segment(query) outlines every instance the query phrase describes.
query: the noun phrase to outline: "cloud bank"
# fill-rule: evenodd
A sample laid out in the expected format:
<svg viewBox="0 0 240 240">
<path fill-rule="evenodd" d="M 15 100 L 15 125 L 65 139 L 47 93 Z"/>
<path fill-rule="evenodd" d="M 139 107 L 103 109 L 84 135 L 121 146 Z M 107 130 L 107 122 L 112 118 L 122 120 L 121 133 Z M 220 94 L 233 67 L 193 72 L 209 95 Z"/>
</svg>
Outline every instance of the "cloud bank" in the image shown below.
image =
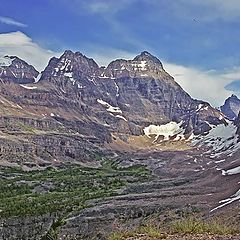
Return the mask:
<svg viewBox="0 0 240 240">
<path fill-rule="evenodd" d="M 36 43 L 32 41 L 33 40 L 23 33 L 18 31 L 19 32 L 13 32 L 0 34 L 0 54 L 1 56 L 8 55 L 18 56 L 35 67 L 38 71 L 42 71 L 46 66 L 49 60 L 52 56 L 57 56 L 61 54 L 54 52 L 50 50 L 45 49 L 41 47 Z"/>
<path fill-rule="evenodd" d="M 174 64 L 165 62 L 167 63 L 163 63 L 165 68 L 168 73 L 174 77 L 175 81 L 179 83 L 182 88 L 186 91 L 194 98 L 210 102 L 214 107 L 218 107 L 223 104 L 224 100 L 230 95 L 234 92 L 233 89 L 226 89 L 225 86 L 231 82 L 232 82 L 234 78 L 229 77 L 228 74 L 234 75 L 237 71 L 234 69 L 227 73 L 219 73 L 215 71 L 205 71 L 197 69 L 192 67 L 188 67 Z"/>
</svg>

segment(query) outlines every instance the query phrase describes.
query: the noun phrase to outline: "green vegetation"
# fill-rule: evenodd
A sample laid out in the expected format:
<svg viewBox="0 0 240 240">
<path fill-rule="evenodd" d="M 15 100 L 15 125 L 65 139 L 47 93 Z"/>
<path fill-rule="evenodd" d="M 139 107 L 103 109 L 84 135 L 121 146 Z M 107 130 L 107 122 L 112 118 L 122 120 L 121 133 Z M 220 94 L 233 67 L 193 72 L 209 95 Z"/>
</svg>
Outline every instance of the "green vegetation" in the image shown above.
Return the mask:
<svg viewBox="0 0 240 240">
<path fill-rule="evenodd" d="M 97 169 L 78 166 L 69 166 L 59 169 L 55 169 L 51 168 L 44 171 L 23 172 L 19 169 L 13 168 L 0 168 L 0 218 L 16 216 L 31 216 L 41 215 L 47 213 L 58 213 L 62 215 L 79 210 L 86 207 L 87 200 L 113 196 L 118 194 L 118 190 L 130 183 L 145 181 L 151 176 L 148 170 L 142 166 L 137 166 L 126 168 L 119 168 L 115 162 L 104 161 L 101 168 Z"/>
<path fill-rule="evenodd" d="M 138 227 L 137 229 L 130 231 L 124 231 L 116 232 L 110 235 L 108 239 L 109 240 L 124 240 L 128 238 L 136 239 L 141 236 L 144 236 L 148 238 L 146 239 L 165 239 L 167 235 L 166 233 L 162 232 L 163 231 L 159 228 L 160 227 L 147 225 L 148 226 Z"/>
<path fill-rule="evenodd" d="M 51 227 L 47 233 L 45 233 L 47 234 L 40 239 L 42 240 L 56 240 L 58 237 L 59 231 L 61 226 L 65 224 L 64 220 L 60 219 L 59 219 L 55 221 L 54 221 L 51 226 Z"/>
<path fill-rule="evenodd" d="M 149 224 L 149 223 L 144 226 L 137 227 L 136 229 L 127 231 L 128 230 L 116 232 L 109 236 L 108 240 L 124 240 L 130 238 L 137 239 L 141 236 L 145 238 L 142 238 L 143 239 L 153 240 L 158 239 L 168 239 L 169 236 L 178 236 L 190 234 L 191 235 L 205 234 L 214 235 L 233 235 L 240 234 L 240 230 L 238 226 L 227 226 L 220 223 L 220 220 L 208 221 L 202 221 L 191 218 L 187 218 L 189 219 L 184 219 L 172 222 L 167 224 L 162 223 L 158 225 L 153 224 Z M 173 238 L 176 239 L 178 238 Z"/>
<path fill-rule="evenodd" d="M 216 220 L 214 221 L 209 221 L 211 222 L 196 220 L 198 219 L 188 218 L 190 219 L 186 219 L 173 222 L 172 227 L 172 231 L 178 233 L 182 233 L 186 234 L 191 233 L 198 234 L 207 233 L 223 235 L 231 234 L 240 233 L 240 229 L 236 228 L 232 226 L 226 226 L 220 223 L 221 222 Z"/>
</svg>

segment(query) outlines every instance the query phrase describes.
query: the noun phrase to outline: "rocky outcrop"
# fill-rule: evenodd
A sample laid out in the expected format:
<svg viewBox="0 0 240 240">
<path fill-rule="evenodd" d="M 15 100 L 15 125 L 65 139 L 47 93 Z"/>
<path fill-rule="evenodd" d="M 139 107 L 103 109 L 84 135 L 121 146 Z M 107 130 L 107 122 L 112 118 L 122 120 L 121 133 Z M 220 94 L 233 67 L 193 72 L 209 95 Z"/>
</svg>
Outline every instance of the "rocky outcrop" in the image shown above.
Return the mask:
<svg viewBox="0 0 240 240">
<path fill-rule="evenodd" d="M 54 215 L 52 215 L 48 214 L 43 216 L 23 218 L 19 217 L 17 217 L 9 219 L 0 219 L 0 239 L 21 239 L 38 240 L 42 239 L 42 238 L 47 232 L 51 226 L 52 223 L 55 218 Z"/>
<path fill-rule="evenodd" d="M 21 59 L 15 56 L 7 57 L 8 56 L 5 57 L 0 59 L 0 78 L 5 81 L 8 81 L 21 84 L 31 83 L 35 82 L 39 73 L 38 72 L 35 68 L 27 63 Z"/>
<path fill-rule="evenodd" d="M 224 105 L 220 107 L 222 113 L 226 116 L 231 120 L 235 119 L 237 117 L 240 110 L 240 99 L 235 95 L 231 95 L 230 97 L 225 100 Z"/>
</svg>

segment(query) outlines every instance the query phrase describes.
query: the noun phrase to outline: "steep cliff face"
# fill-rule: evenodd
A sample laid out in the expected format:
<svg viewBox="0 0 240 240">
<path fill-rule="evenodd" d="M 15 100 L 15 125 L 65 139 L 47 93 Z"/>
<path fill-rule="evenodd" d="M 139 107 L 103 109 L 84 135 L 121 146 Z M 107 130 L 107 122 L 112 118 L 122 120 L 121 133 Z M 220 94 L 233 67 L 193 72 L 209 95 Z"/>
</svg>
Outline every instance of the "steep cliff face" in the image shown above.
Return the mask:
<svg viewBox="0 0 240 240">
<path fill-rule="evenodd" d="M 224 105 L 220 107 L 222 113 L 224 113 L 228 118 L 232 120 L 236 118 L 237 117 L 240 110 L 240 99 L 235 95 L 231 95 L 230 97 L 225 100 Z"/>
<path fill-rule="evenodd" d="M 164 69 L 162 63 L 158 59 L 147 52 L 143 52 L 132 60 L 125 60 L 121 59 L 113 61 L 105 68 L 100 68 L 93 60 L 88 58 L 77 52 L 66 51 L 59 59 L 53 58 L 42 75 L 41 82 L 52 82 L 57 89 L 67 97 L 73 98 L 81 104 L 89 109 L 94 109 L 93 112 L 98 114 L 97 117 L 104 121 L 107 119 L 113 122 L 120 119 L 136 125 L 140 128 L 149 124 L 162 124 L 173 120 L 178 121 L 184 120 L 185 125 L 191 124 L 192 129 L 197 132 L 201 132 L 202 125 L 211 124 L 217 124 L 221 123 L 221 114 L 207 103 L 192 99 L 174 80 Z"/>
</svg>

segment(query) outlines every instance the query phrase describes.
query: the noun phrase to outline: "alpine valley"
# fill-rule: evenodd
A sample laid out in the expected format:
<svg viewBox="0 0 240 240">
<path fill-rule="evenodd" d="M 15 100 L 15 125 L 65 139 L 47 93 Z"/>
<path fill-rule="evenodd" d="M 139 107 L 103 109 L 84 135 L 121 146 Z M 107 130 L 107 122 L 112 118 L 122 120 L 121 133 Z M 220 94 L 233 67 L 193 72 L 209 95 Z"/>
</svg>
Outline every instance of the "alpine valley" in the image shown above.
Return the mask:
<svg viewBox="0 0 240 240">
<path fill-rule="evenodd" d="M 229 225 L 239 223 L 240 179 L 240 101 L 235 95 L 231 96 L 219 110 L 203 100 L 193 99 L 165 70 L 159 59 L 145 51 L 141 53 L 131 60 L 119 59 L 113 61 L 106 67 L 100 67 L 94 60 L 79 53 L 66 50 L 60 58 L 53 57 L 41 73 L 28 63 L 15 56 L 5 56 L 0 58 L 0 208 L 0 239 L 106 239 L 114 232 L 139 226 L 148 220 L 166 224 L 192 215 L 205 220 L 217 219 L 224 224 Z M 236 237 L 216 239 L 239 239 L 239 235 Z M 120 239 L 147 239 L 140 238 L 117 238 Z M 169 238 L 165 239 L 186 239 L 184 238 Z"/>
</svg>

